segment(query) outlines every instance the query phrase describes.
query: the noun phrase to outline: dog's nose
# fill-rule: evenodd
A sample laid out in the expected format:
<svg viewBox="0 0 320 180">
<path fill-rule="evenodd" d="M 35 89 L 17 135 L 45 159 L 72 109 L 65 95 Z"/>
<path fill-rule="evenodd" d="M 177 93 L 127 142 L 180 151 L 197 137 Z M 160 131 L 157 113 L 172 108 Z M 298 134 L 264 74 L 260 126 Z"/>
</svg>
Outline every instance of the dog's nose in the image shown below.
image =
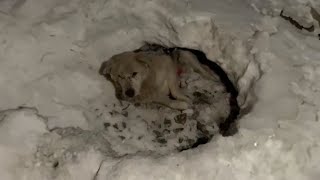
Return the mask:
<svg viewBox="0 0 320 180">
<path fill-rule="evenodd" d="M 130 88 L 131 89 L 127 89 L 125 92 L 125 93 L 128 97 L 132 97 L 136 94 L 135 93 L 134 89 Z"/>
</svg>

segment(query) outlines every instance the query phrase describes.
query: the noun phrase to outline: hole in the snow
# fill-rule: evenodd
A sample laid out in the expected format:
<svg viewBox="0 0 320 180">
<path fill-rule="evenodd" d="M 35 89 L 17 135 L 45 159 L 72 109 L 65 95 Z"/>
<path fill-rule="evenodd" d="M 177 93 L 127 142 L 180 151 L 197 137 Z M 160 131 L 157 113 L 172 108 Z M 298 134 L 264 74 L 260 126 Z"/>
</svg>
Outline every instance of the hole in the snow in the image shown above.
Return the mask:
<svg viewBox="0 0 320 180">
<path fill-rule="evenodd" d="M 240 108 L 237 101 L 238 91 L 228 77 L 227 73 L 216 63 L 208 59 L 204 53 L 198 50 L 196 50 L 185 48 L 178 48 L 181 49 L 190 51 L 194 54 L 195 54 L 200 63 L 207 66 L 219 77 L 220 81 L 224 86 L 226 90 L 230 95 L 229 100 L 230 111 L 228 116 L 219 126 L 220 133 L 225 136 L 228 136 L 233 135 L 237 132 L 237 128 L 235 123 L 240 111 Z"/>
<path fill-rule="evenodd" d="M 159 152 L 161 149 L 177 149 L 181 151 L 192 148 L 195 148 L 210 141 L 214 135 L 219 133 L 225 136 L 229 136 L 234 135 L 237 131 L 236 121 L 240 110 L 237 100 L 238 92 L 226 73 L 218 64 L 208 59 L 202 51 L 180 47 L 166 47 L 156 44 L 147 44 L 132 52 L 134 55 L 143 53 L 146 57 L 140 55 L 137 61 L 138 65 L 132 65 L 132 61 L 120 61 L 118 56 L 116 63 L 102 63 L 99 73 L 104 76 L 113 83 L 118 98 L 120 97 L 120 104 L 118 109 L 114 106 L 115 109 L 109 115 L 108 122 L 102 123 L 107 134 L 119 139 L 119 141 L 128 143 L 136 141 L 151 141 Z M 179 110 L 154 103 L 142 103 L 138 102 L 139 106 L 129 106 L 124 104 L 137 104 L 131 97 L 125 98 L 123 92 L 130 87 L 130 83 L 139 81 L 145 72 L 158 71 L 162 64 L 150 65 L 150 58 L 158 55 L 164 55 L 173 61 L 177 68 L 176 73 L 180 80 L 174 86 L 182 90 L 183 94 L 190 98 L 192 102 L 191 108 L 184 110 Z M 210 79 L 206 79 L 200 71 L 192 70 L 190 63 L 192 61 L 184 61 L 180 58 L 186 58 L 189 57 L 197 63 L 210 75 Z M 166 97 L 165 103 L 172 102 L 179 106 L 181 102 L 176 102 L 178 98 L 176 92 L 170 90 Z M 135 90 L 135 94 L 140 94 L 139 90 L 141 91 L 146 90 L 142 88 Z M 144 126 L 144 132 L 138 132 L 142 130 L 137 128 L 137 126 Z M 144 80 L 143 83 L 152 83 L 156 80 L 151 78 L 150 82 Z M 171 67 L 167 67 L 164 72 L 169 73 Z M 123 115 L 122 110 L 126 106 L 126 115 Z M 180 52 L 187 52 L 190 56 L 186 56 Z M 132 72 L 136 72 L 136 76 L 132 77 Z M 125 59 L 132 58 L 130 54 Z M 122 122 L 127 122 L 124 127 Z M 153 88 L 154 92 L 159 89 Z M 147 71 L 143 67 L 149 68 Z M 109 79 L 112 77 L 117 77 L 114 79 Z M 185 64 L 181 63 L 182 60 Z"/>
</svg>

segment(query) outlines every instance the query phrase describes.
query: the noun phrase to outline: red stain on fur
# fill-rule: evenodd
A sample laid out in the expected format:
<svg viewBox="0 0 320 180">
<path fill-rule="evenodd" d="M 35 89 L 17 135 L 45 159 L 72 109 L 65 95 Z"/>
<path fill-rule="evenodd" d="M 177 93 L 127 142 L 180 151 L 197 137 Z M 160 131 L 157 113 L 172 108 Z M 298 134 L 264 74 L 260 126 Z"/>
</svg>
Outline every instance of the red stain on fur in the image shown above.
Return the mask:
<svg viewBox="0 0 320 180">
<path fill-rule="evenodd" d="M 177 69 L 177 75 L 180 77 L 183 72 L 183 69 L 179 67 Z"/>
</svg>

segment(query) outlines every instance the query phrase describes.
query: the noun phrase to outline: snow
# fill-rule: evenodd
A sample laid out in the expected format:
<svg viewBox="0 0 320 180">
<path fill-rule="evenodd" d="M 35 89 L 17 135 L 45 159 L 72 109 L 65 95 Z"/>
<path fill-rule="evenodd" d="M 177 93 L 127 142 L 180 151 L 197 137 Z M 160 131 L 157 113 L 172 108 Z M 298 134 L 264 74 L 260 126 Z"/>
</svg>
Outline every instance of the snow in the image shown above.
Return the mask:
<svg viewBox="0 0 320 180">
<path fill-rule="evenodd" d="M 1 179 L 9 180 L 26 179 L 76 179 L 80 180 L 95 179 L 119 180 L 124 179 L 203 179 L 238 180 L 263 179 L 278 180 L 282 179 L 317 180 L 320 174 L 320 145 L 319 141 L 320 91 L 320 72 L 319 24 L 309 11 L 311 7 L 319 12 L 320 6 L 319 1 L 299 0 L 284 1 L 268 0 L 260 1 L 254 0 L 238 1 L 234 0 L 162 1 L 138 0 L 134 1 L 120 0 L 68 0 L 0 0 L 0 169 Z M 105 137 L 100 122 L 92 108 L 106 104 L 118 104 L 112 85 L 97 73 L 101 62 L 118 53 L 140 47 L 144 41 L 154 42 L 172 46 L 180 46 L 202 50 L 213 60 L 223 67 L 240 91 L 238 99 L 243 111 L 239 121 L 239 131 L 236 135 L 229 137 L 216 136 L 208 143 L 197 148 L 178 153 L 174 151 L 164 154 L 139 150 L 155 148 L 147 141 L 134 140 L 129 145 L 110 136 Z M 288 22 L 277 16 L 283 8 L 285 13 L 305 26 L 313 24 L 316 28 L 314 32 L 300 31 Z M 143 124 L 135 124 L 137 133 L 147 133 Z"/>
</svg>

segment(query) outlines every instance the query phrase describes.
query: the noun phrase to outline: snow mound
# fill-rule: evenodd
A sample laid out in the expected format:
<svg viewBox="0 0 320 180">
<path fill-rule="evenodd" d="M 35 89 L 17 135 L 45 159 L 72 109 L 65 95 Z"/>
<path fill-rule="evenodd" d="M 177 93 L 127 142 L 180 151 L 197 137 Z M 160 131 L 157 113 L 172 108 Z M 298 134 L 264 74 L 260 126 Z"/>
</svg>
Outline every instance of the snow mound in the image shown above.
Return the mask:
<svg viewBox="0 0 320 180">
<path fill-rule="evenodd" d="M 319 176 L 319 110 L 320 104 L 319 95 L 319 40 L 295 29 L 290 24 L 280 20 L 275 13 L 273 17 L 262 17 L 242 1 L 199 1 L 99 0 L 88 1 L 84 0 L 0 0 L 0 135 L 0 167 L 1 177 L 6 180 L 25 179 L 108 179 L 112 180 L 127 179 L 238 179 L 242 180 L 255 179 L 305 179 L 316 180 Z M 216 136 L 208 143 L 195 149 L 182 152 L 163 155 L 150 152 L 136 152 L 140 149 L 131 149 L 120 145 L 121 136 L 113 143 L 105 135 L 105 126 L 96 115 L 94 104 L 99 104 L 103 108 L 105 101 L 109 104 L 118 104 L 112 85 L 98 74 L 100 64 L 115 54 L 139 48 L 145 41 L 169 47 L 183 47 L 200 50 L 206 54 L 208 58 L 221 66 L 239 91 L 238 101 L 243 111 L 241 115 L 239 133 L 231 137 Z M 279 12 L 283 7 L 294 9 L 290 15 L 298 21 L 314 24 L 316 34 L 318 29 L 314 16 L 309 11 L 311 6 L 319 13 L 319 3 L 311 1 L 250 1 L 253 7 Z M 148 147 L 152 145 L 134 141 L 138 147 Z M 202 6 L 196 12 L 191 5 L 196 3 Z M 252 22 L 251 16 L 258 18 L 260 22 Z M 139 133 L 145 134 L 144 127 L 139 127 Z M 129 155 L 124 155 L 129 151 L 136 153 Z M 302 8 L 293 8 L 296 3 Z M 125 127 L 120 123 L 118 128 Z"/>
<path fill-rule="evenodd" d="M 239 89 L 239 103 L 246 107 L 247 97 L 253 83 L 259 76 L 259 68 L 249 51 L 250 47 L 248 43 L 224 33 L 216 26 L 212 17 L 194 13 L 186 13 L 182 10 L 186 4 L 169 1 L 165 3 L 141 0 L 131 4 L 126 1 L 97 1 L 91 2 L 81 1 L 33 1 L 29 0 L 24 2 L 20 1 L 14 2 L 9 12 L 18 22 L 10 23 L 12 19 L 7 18 L 8 25 L 4 27 L 4 32 L 1 37 L 3 41 L 2 47 L 9 50 L 0 54 L 4 60 L 1 73 L 3 78 L 0 82 L 1 86 L 0 92 L 6 96 L 1 105 L 2 109 L 13 108 L 22 105 L 36 108 L 43 116 L 47 117 L 47 125 L 49 129 L 74 127 L 88 130 L 103 129 L 103 124 L 99 117 L 100 113 L 96 109 L 102 110 L 108 101 L 108 106 L 118 103 L 114 95 L 112 85 L 107 83 L 97 74 L 97 70 L 102 61 L 119 52 L 139 47 L 146 41 L 153 42 L 166 46 L 176 46 L 192 48 L 202 50 L 212 60 L 218 63 L 227 73 L 230 79 Z M 119 144 L 124 138 L 116 134 L 118 140 L 113 144 Z M 95 102 L 100 107 L 92 107 Z M 37 6 L 31 5 L 37 2 Z M 41 11 L 35 10 L 41 7 Z M 149 18 L 154 19 L 151 23 Z M 14 72 L 9 70 L 15 68 Z M 145 12 L 143 16 L 139 14 Z"/>
</svg>

